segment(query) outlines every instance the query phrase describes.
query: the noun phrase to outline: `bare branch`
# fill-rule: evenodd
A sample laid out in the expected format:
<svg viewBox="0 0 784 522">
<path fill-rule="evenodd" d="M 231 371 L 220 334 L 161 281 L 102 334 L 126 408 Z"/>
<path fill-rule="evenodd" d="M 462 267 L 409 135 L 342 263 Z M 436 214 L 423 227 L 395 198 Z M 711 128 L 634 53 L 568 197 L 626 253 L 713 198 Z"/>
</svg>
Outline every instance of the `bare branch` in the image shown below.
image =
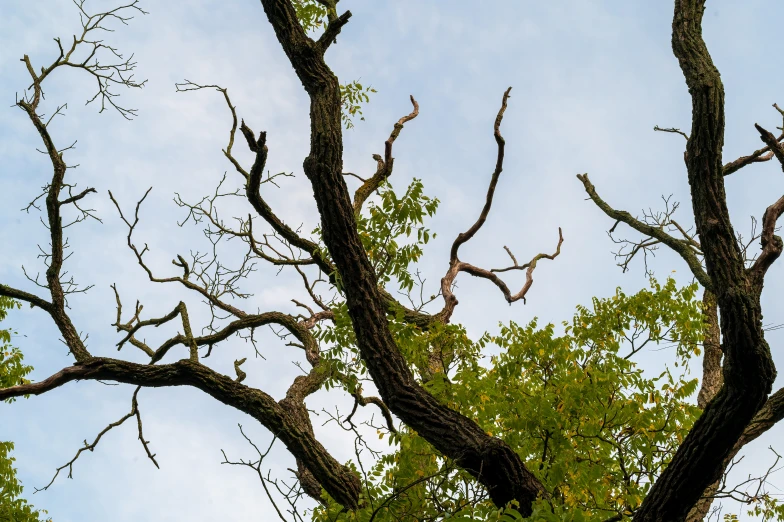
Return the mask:
<svg viewBox="0 0 784 522">
<path fill-rule="evenodd" d="M 476 222 L 465 232 L 459 234 L 452 245 L 450 253 L 450 264 L 458 261 L 458 251 L 461 245 L 465 243 L 472 238 L 485 222 L 490 210 L 497 183 L 503 168 L 505 141 L 500 132 L 500 125 L 505 111 L 507 107 L 507 101 L 510 96 L 511 86 L 504 93 L 501 106 L 496 117 L 494 124 L 494 135 L 497 145 L 497 155 L 496 168 L 492 174 L 486 197 L 486 202 Z"/>
<path fill-rule="evenodd" d="M 73 465 L 82 453 L 87 450 L 93 451 L 103 436 L 112 429 L 121 425 L 127 420 L 132 417 L 137 417 L 137 421 L 139 438 L 150 460 L 155 464 L 156 468 L 160 468 L 153 455 L 149 452 L 148 441 L 144 440 L 142 433 L 142 423 L 138 405 L 137 395 L 142 386 L 138 386 L 135 390 L 132 396 L 132 404 L 131 411 L 117 421 L 111 423 L 98 434 L 93 442 L 89 444 L 84 440 L 84 447 L 80 448 L 72 459 L 67 463 L 57 468 L 55 474 L 47 485 L 42 488 L 35 488 L 36 492 L 47 490 L 54 482 L 61 471 L 68 467 L 68 478 L 72 479 Z"/>
<path fill-rule="evenodd" d="M 505 141 L 500 132 L 500 127 L 507 104 L 511 87 L 504 92 L 501 106 L 494 122 L 494 136 L 498 147 L 496 166 L 491 178 L 484 206 L 476 222 L 465 232 L 459 234 L 453 243 L 450 252 L 449 267 L 446 274 L 441 280 L 440 292 L 444 299 L 444 307 L 438 315 L 440 320 L 447 323 L 459 301 L 452 291 L 456 277 L 461 272 L 466 272 L 473 276 L 488 279 L 500 289 L 508 303 L 512 303 L 521 299 L 525 302 L 525 297 L 533 282 L 532 275 L 537 263 L 541 259 L 553 259 L 560 254 L 563 236 L 559 227 L 559 239 L 556 250 L 553 254 L 539 253 L 529 263 L 519 266 L 508 247 L 504 247 L 514 262 L 514 266 L 503 269 L 486 270 L 460 260 L 458 256 L 459 248 L 473 237 L 485 223 L 491 207 L 498 180 L 503 169 Z M 512 294 L 507 285 L 496 273 L 521 269 L 526 269 L 526 282 L 518 293 Z"/>
<path fill-rule="evenodd" d="M 712 288 L 712 282 L 703 268 L 700 260 L 692 247 L 692 239 L 677 239 L 668 234 L 661 228 L 649 225 L 635 218 L 626 211 L 618 211 L 608 205 L 597 193 L 594 186 L 590 181 L 587 174 L 577 174 L 578 178 L 583 184 L 590 198 L 604 213 L 617 222 L 623 222 L 635 230 L 668 246 L 684 259 L 695 277 L 705 288 Z"/>
<path fill-rule="evenodd" d="M 654 131 L 658 131 L 663 132 L 680 134 L 682 136 L 688 141 L 688 135 L 684 132 L 679 129 L 675 128 L 662 128 L 657 125 L 655 126 L 654 127 Z"/>
<path fill-rule="evenodd" d="M 353 416 L 357 410 L 357 406 L 366 406 L 369 404 L 374 404 L 380 409 L 385 420 L 390 433 L 397 433 L 391 413 L 389 409 L 379 397 L 363 397 L 361 394 L 361 387 L 353 394 L 355 401 L 352 411 L 344 420 L 344 422 L 350 423 Z"/>
<path fill-rule="evenodd" d="M 392 145 L 399 135 L 405 123 L 412 120 L 418 116 L 419 112 L 419 106 L 413 95 L 409 97 L 413 107 L 413 111 L 409 114 L 399 119 L 395 124 L 392 132 L 385 143 L 385 154 L 383 160 L 380 155 L 374 154 L 373 157 L 377 162 L 377 169 L 373 176 L 363 181 L 363 183 L 355 192 L 353 205 L 355 215 L 358 215 L 364 203 L 371 194 L 377 190 L 379 186 L 391 176 L 395 159 L 392 156 Z"/>
<path fill-rule="evenodd" d="M 782 161 L 781 156 L 775 152 L 781 151 L 784 140 L 784 132 L 777 138 L 767 131 L 755 124 L 755 126 L 760 133 L 762 140 L 766 143 L 766 147 L 756 150 L 750 155 L 741 157 L 723 166 L 723 175 L 726 176 L 731 174 L 752 163 L 766 162 L 772 159 L 775 155 Z M 783 111 L 774 102 L 773 106 L 780 114 Z M 782 126 L 781 130 L 784 130 L 784 126 Z"/>
<path fill-rule="evenodd" d="M 0 400 L 27 395 L 39 395 L 74 380 L 98 380 L 120 382 L 147 387 L 192 386 L 201 390 L 223 403 L 246 413 L 277 434 L 294 456 L 308 463 L 309 468 L 327 491 L 339 502 L 349 508 L 355 508 L 360 486 L 357 477 L 347 468 L 338 463 L 310 433 L 302 431 L 299 422 L 291 416 L 289 412 L 263 391 L 248 387 L 199 363 L 184 359 L 172 364 L 160 365 L 145 365 L 107 358 L 93 357 L 87 361 L 68 367 L 40 382 L 0 389 Z"/>
<path fill-rule="evenodd" d="M 347 24 L 352 15 L 351 11 L 347 11 L 335 19 L 330 20 L 325 31 L 319 39 L 317 43 L 321 50 L 322 54 L 326 52 L 330 45 L 336 41 L 336 37 L 340 32 L 343 26 Z"/>
</svg>

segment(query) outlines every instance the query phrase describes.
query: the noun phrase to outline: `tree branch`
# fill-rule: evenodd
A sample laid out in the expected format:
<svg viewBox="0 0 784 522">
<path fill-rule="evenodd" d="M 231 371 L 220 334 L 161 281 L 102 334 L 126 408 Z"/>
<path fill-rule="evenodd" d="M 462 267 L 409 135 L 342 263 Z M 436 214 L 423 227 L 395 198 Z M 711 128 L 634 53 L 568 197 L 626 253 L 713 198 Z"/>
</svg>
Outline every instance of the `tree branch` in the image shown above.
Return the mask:
<svg viewBox="0 0 784 522">
<path fill-rule="evenodd" d="M 338 463 L 314 437 L 311 432 L 303 431 L 298 423 L 287 410 L 263 391 L 246 386 L 203 365 L 186 359 L 167 365 L 144 365 L 113 359 L 95 357 L 68 367 L 40 382 L 0 389 L 0 400 L 27 395 L 40 395 L 74 380 L 98 380 L 119 382 L 147 387 L 192 386 L 201 390 L 221 402 L 249 414 L 281 439 L 295 457 L 308 463 L 308 467 L 331 496 L 348 508 L 355 508 L 360 486 L 358 478 L 347 468 Z"/>
<path fill-rule="evenodd" d="M 600 197 L 596 191 L 594 186 L 590 181 L 587 174 L 577 174 L 578 178 L 583 184 L 587 193 L 593 202 L 609 217 L 618 222 L 622 222 L 641 233 L 655 239 L 668 246 L 682 257 L 686 262 L 695 278 L 706 288 L 711 288 L 712 284 L 700 261 L 691 246 L 691 242 L 687 239 L 676 239 L 660 228 L 649 225 L 635 218 L 629 212 L 615 210 Z"/>
<path fill-rule="evenodd" d="M 419 112 L 419 106 L 412 94 L 410 98 L 414 110 L 409 114 L 401 118 L 395 124 L 392 132 L 385 143 L 385 155 L 383 159 L 378 155 L 373 154 L 373 158 L 377 161 L 377 169 L 373 176 L 363 181 L 363 184 L 355 191 L 353 207 L 355 215 L 359 214 L 364 203 L 371 194 L 385 181 L 391 176 L 393 167 L 394 159 L 392 156 L 392 145 L 399 135 L 405 123 L 412 120 L 418 116 Z"/>
</svg>

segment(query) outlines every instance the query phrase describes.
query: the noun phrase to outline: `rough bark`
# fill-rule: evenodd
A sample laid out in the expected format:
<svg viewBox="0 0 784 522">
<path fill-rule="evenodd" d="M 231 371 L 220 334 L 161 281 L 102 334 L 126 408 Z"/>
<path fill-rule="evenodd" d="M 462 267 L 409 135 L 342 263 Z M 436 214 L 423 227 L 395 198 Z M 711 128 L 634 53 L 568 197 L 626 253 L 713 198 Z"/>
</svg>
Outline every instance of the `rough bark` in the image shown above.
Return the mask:
<svg viewBox="0 0 784 522">
<path fill-rule="evenodd" d="M 524 513 L 531 513 L 531 504 L 543 491 L 543 487 L 511 448 L 501 441 L 486 434 L 476 423 L 441 404 L 417 383 L 396 345 L 388 327 L 384 302 L 373 271 L 357 232 L 353 206 L 342 175 L 342 132 L 340 116 L 340 97 L 338 80 L 323 60 L 323 54 L 332 40 L 323 38 L 317 42 L 308 38 L 297 21 L 294 10 L 289 0 L 261 0 L 264 10 L 275 31 L 277 37 L 310 98 L 311 150 L 304 162 L 304 172 L 311 182 L 322 223 L 323 237 L 338 270 L 361 354 L 382 398 L 392 412 L 429 442 L 439 451 L 452 458 L 486 487 L 494 503 L 500 507 L 512 500 L 518 500 Z M 347 21 L 348 16 L 344 15 L 337 20 Z"/>
<path fill-rule="evenodd" d="M 726 469 L 734 458 L 744 446 L 760 436 L 784 418 L 784 387 L 771 395 L 765 404 L 756 414 L 723 462 L 722 468 Z M 714 496 L 721 484 L 721 477 L 704 490 L 702 497 L 689 513 L 686 519 L 687 522 L 702 522 L 709 512 Z"/>
<path fill-rule="evenodd" d="M 702 36 L 701 25 L 706 0 L 676 0 L 673 21 L 672 46 L 686 80 L 692 100 L 692 127 L 685 156 L 695 221 L 705 258 L 706 269 L 719 306 L 724 354 L 724 385 L 699 418 L 668 466 L 653 486 L 634 517 L 635 521 L 683 521 L 707 488 L 720 477 L 725 460 L 741 438 L 747 426 L 766 401 L 776 374 L 769 348 L 763 336 L 760 300 L 761 278 L 751 276 L 747 271 L 729 218 L 723 181 L 722 150 L 724 138 L 724 92 L 719 73 L 712 61 Z"/>
<path fill-rule="evenodd" d="M 723 355 L 721 345 L 720 329 L 716 296 L 706 288 L 703 292 L 703 301 L 704 327 L 705 331 L 703 343 L 703 367 L 701 387 L 698 394 L 697 405 L 704 410 L 709 402 L 716 396 L 723 384 L 722 361 Z"/>
<path fill-rule="evenodd" d="M 697 404 L 703 411 L 723 386 L 722 357 L 718 311 L 718 306 L 715 295 L 707 289 L 703 291 L 703 306 L 705 334 L 703 344 L 703 370 L 701 387 L 698 394 Z M 714 500 L 713 496 L 720 486 L 721 479 L 718 479 L 707 487 L 699 501 L 692 508 L 686 518 L 686 522 L 702 522 L 707 515 Z M 725 460 L 724 469 L 730 461 L 737 451 Z"/>
<path fill-rule="evenodd" d="M 74 380 L 104 380 L 150 387 L 189 386 L 199 389 L 221 402 L 246 413 L 261 423 L 283 442 L 296 459 L 307 463 L 307 468 L 318 481 L 335 499 L 349 509 L 357 508 L 361 483 L 355 473 L 335 460 L 314 436 L 309 421 L 288 409 L 289 403 L 297 403 L 298 395 L 306 393 L 308 385 L 316 385 L 318 379 L 310 376 L 300 376 L 280 404 L 263 391 L 246 386 L 201 364 L 184 359 L 172 364 L 160 365 L 146 365 L 108 358 L 92 357 L 86 361 L 75 364 L 40 382 L 8 388 L 0 390 L 0 400 L 30 394 L 39 395 Z"/>
</svg>

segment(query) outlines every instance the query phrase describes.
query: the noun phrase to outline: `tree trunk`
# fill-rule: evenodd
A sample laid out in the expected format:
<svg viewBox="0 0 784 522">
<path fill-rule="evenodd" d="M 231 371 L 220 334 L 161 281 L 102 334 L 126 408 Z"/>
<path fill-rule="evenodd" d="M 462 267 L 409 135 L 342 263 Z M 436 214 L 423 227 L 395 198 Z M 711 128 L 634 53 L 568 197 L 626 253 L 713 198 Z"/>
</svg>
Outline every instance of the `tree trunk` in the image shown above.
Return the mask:
<svg viewBox="0 0 784 522">
<path fill-rule="evenodd" d="M 723 182 L 722 153 L 724 134 L 724 92 L 719 73 L 712 61 L 702 37 L 701 26 L 705 0 L 675 0 L 672 45 L 686 80 L 692 99 L 692 128 L 685 155 L 696 225 L 705 258 L 706 268 L 719 306 L 725 361 L 723 374 L 724 385 L 699 418 L 668 466 L 653 486 L 633 520 L 654 522 L 684 520 L 707 488 L 721 476 L 723 465 L 751 420 L 766 400 L 776 375 L 769 348 L 763 336 L 760 304 L 761 278 L 752 277 L 747 271 L 730 222 Z"/>
<path fill-rule="evenodd" d="M 262 4 L 277 37 L 310 98 L 311 149 L 303 165 L 305 174 L 311 182 L 321 219 L 324 242 L 334 260 L 345 295 L 361 355 L 384 401 L 391 411 L 443 454 L 453 459 L 487 488 L 490 497 L 497 506 L 502 507 L 512 500 L 519 500 L 521 513 L 531 514 L 533 501 L 544 492 L 543 486 L 523 464 L 519 456 L 504 442 L 487 434 L 473 421 L 441 404 L 418 384 L 396 345 L 388 326 L 385 307 L 373 270 L 358 235 L 352 202 L 342 175 L 342 143 L 341 102 L 338 80 L 325 63 L 323 54 L 339 31 L 333 24 L 345 24 L 350 13 L 332 22 L 325 33 L 331 35 L 316 42 L 307 37 L 299 23 L 289 0 L 262 0 Z"/>
</svg>

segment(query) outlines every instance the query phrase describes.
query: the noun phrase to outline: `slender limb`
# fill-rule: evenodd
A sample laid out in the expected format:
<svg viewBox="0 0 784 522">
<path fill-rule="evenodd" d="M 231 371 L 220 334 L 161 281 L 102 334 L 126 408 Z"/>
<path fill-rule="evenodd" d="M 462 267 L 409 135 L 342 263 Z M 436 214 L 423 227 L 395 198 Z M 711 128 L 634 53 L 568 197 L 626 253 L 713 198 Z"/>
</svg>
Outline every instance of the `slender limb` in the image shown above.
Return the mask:
<svg viewBox="0 0 784 522">
<path fill-rule="evenodd" d="M 462 261 L 458 257 L 460 247 L 471 239 L 485 223 L 491 208 L 496 187 L 503 168 L 505 141 L 500 132 L 500 127 L 507 104 L 511 87 L 504 92 L 501 106 L 494 122 L 494 135 L 497 145 L 497 155 L 496 166 L 491 178 L 484 206 L 476 222 L 465 232 L 459 234 L 453 243 L 450 252 L 449 267 L 446 274 L 441 280 L 440 290 L 444 300 L 444 307 L 437 315 L 444 323 L 448 321 L 458 303 L 457 298 L 452 291 L 456 277 L 461 272 L 465 272 L 475 277 L 487 279 L 500 289 L 509 304 L 522 299 L 525 303 L 525 297 L 533 283 L 533 272 L 539 260 L 544 259 L 552 260 L 559 255 L 563 239 L 562 231 L 559 227 L 559 238 L 555 252 L 551 254 L 539 253 L 529 262 L 519 266 L 509 247 L 504 247 L 515 265 L 506 268 L 487 270 Z M 526 281 L 521 290 L 513 294 L 505 283 L 497 274 L 513 270 L 526 270 Z"/>
<path fill-rule="evenodd" d="M 243 431 L 242 425 L 238 424 L 241 434 L 257 453 L 257 460 L 249 460 L 229 461 L 225 453 L 225 451 L 221 450 L 224 458 L 223 464 L 246 466 L 254 470 L 257 474 L 267 497 L 271 503 L 281 521 L 288 522 L 275 501 L 267 485 L 267 480 L 264 476 L 261 470 L 261 465 L 263 461 L 269 453 L 277 439 L 273 438 L 266 450 L 263 453 L 258 447 Z"/>
<path fill-rule="evenodd" d="M 54 475 L 48 484 L 42 488 L 35 488 L 36 492 L 47 490 L 54 482 L 59 475 L 64 469 L 68 468 L 68 479 L 73 478 L 73 465 L 83 452 L 88 450 L 92 452 L 96 447 L 103 436 L 111 430 L 119 426 L 132 417 L 136 417 L 138 426 L 139 438 L 149 458 L 158 469 L 159 466 L 153 455 L 149 452 L 148 441 L 144 440 L 142 433 L 142 424 L 137 397 L 139 391 L 141 387 L 137 387 L 132 396 L 132 407 L 130 412 L 115 422 L 111 423 L 98 434 L 92 443 L 88 444 L 85 439 L 84 446 L 78 450 L 75 456 L 67 463 L 57 468 Z"/>
<path fill-rule="evenodd" d="M 97 92 L 87 103 L 100 99 L 102 113 L 108 106 L 114 109 L 126 119 L 132 119 L 136 114 L 136 110 L 123 107 L 114 102 L 117 95 L 112 91 L 112 87 L 121 86 L 128 88 L 142 88 L 147 81 L 135 81 L 133 74 L 136 67 L 132 54 L 127 60 L 114 48 L 99 40 L 91 40 L 92 34 L 110 30 L 103 23 L 114 20 L 126 25 L 134 17 L 126 15 L 127 11 L 148 14 L 139 7 L 139 0 L 120 6 L 108 11 L 90 15 L 84 9 L 85 0 L 74 0 L 79 11 L 82 25 L 82 32 L 78 37 L 74 34 L 71 46 L 66 51 L 59 38 L 55 38 L 59 51 L 59 57 L 47 67 L 41 67 L 41 73 L 37 75 L 27 54 L 22 58 L 33 81 L 30 87 L 33 91 L 32 96 L 27 97 L 23 103 L 27 104 L 35 111 L 43 95 L 42 85 L 45 79 L 58 68 L 65 67 L 85 71 L 97 82 Z M 73 61 L 74 54 L 83 47 L 88 47 L 88 57 L 81 61 Z M 97 55 L 102 55 L 100 61 Z"/>
<path fill-rule="evenodd" d="M 609 217 L 617 222 L 623 222 L 635 230 L 668 246 L 682 257 L 686 262 L 695 278 L 706 288 L 711 288 L 712 282 L 703 268 L 701 262 L 693 248 L 692 242 L 688 239 L 677 239 L 658 227 L 650 225 L 633 217 L 629 212 L 615 210 L 599 196 L 594 186 L 590 181 L 587 174 L 577 174 L 578 178 L 583 184 L 587 193 L 593 202 Z"/>
<path fill-rule="evenodd" d="M 353 416 L 356 412 L 358 406 L 366 406 L 369 404 L 374 404 L 380 409 L 386 421 L 388 430 L 392 433 L 397 433 L 391 413 L 387 407 L 379 397 L 362 397 L 360 388 L 353 394 L 355 401 L 351 412 L 344 420 L 344 422 L 350 423 Z"/>
<path fill-rule="evenodd" d="M 688 141 L 688 135 L 684 132 L 677 128 L 662 128 L 657 125 L 655 126 L 654 127 L 654 131 L 673 133 L 678 134 L 682 136 Z"/>
<path fill-rule="evenodd" d="M 413 111 L 409 114 L 401 118 L 395 123 L 394 128 L 390 136 L 385 143 L 385 152 L 383 160 L 379 155 L 372 156 L 377 162 L 377 169 L 373 176 L 363 181 L 363 184 L 355 191 L 353 204 L 355 216 L 359 214 L 365 201 L 381 184 L 391 176 L 393 168 L 394 160 L 392 156 L 392 146 L 406 123 L 417 117 L 419 113 L 419 106 L 413 96 L 410 96 L 410 100 L 413 106 Z"/>
</svg>

